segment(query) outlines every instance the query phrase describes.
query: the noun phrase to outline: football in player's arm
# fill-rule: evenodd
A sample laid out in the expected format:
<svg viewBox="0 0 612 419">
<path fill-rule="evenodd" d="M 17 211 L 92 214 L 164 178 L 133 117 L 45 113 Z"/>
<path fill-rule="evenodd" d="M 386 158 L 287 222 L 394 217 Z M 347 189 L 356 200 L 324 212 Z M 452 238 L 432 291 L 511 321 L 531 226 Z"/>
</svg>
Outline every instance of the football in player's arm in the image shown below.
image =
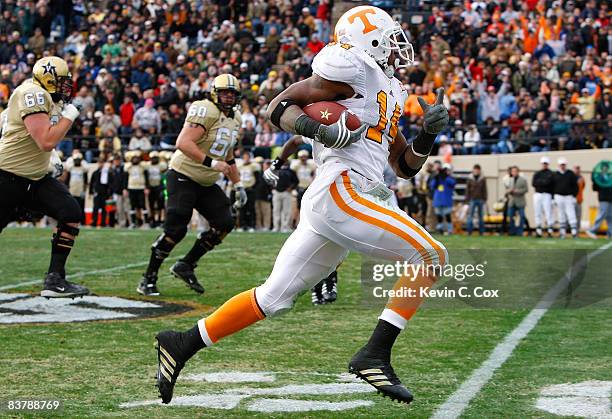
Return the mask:
<svg viewBox="0 0 612 419">
<path fill-rule="evenodd" d="M 194 208 L 207 220 L 211 229 L 199 234 L 191 250 L 169 269 L 172 274 L 186 283 L 188 287 L 199 293 L 203 293 L 204 289 L 194 273 L 197 263 L 203 255 L 214 248 L 234 228 L 235 222 L 231 207 L 240 208 L 246 203 L 247 197 L 233 156 L 242 117 L 237 109 L 240 97 L 239 82 L 233 75 L 224 74 L 214 78 L 210 100 L 195 101 L 190 105 L 185 122 L 176 142 L 177 149 L 170 162 L 166 178 L 168 195 L 166 217 L 164 224 L 164 231 L 153 244 L 149 264 L 136 291 L 144 295 L 160 295 L 156 285 L 160 266 L 174 248 L 185 236 Z M 222 173 L 232 182 L 236 197 L 232 204 L 222 189 L 216 183 Z"/>
<path fill-rule="evenodd" d="M 72 76 L 66 62 L 59 57 L 51 56 L 40 59 L 33 67 L 32 77 L 16 88 L 9 99 L 8 106 L 2 118 L 2 138 L 0 142 L 0 193 L 3 197 L 0 203 L 0 231 L 15 218 L 15 208 L 38 209 L 58 221 L 52 240 L 51 259 L 41 295 L 45 297 L 73 297 L 89 294 L 89 289 L 65 280 L 65 265 L 78 233 L 82 214 L 80 206 L 63 183 L 48 173 L 53 150 L 66 134 L 79 114 L 78 108 L 69 103 L 72 92 Z"/>
<path fill-rule="evenodd" d="M 368 128 L 365 124 L 356 130 L 350 131 L 346 125 L 346 116 L 345 112 L 334 124 L 327 126 L 316 121 L 305 114 L 302 109 L 306 104 L 324 101 L 334 101 L 352 98 L 355 94 L 352 88 L 346 83 L 327 80 L 315 73 L 309 78 L 294 84 L 278 95 L 270 104 L 268 108 L 268 117 L 278 127 L 284 130 L 311 138 L 331 148 L 344 148 L 361 139 L 362 133 Z M 423 126 L 413 142 L 409 145 L 399 129 L 390 148 L 389 162 L 397 175 L 403 178 L 411 178 L 417 174 L 428 157 L 437 135 L 448 123 L 449 118 L 447 110 L 443 103 L 444 89 L 439 87 L 434 105 L 429 105 L 419 96 L 418 101 L 423 110 Z"/>
</svg>

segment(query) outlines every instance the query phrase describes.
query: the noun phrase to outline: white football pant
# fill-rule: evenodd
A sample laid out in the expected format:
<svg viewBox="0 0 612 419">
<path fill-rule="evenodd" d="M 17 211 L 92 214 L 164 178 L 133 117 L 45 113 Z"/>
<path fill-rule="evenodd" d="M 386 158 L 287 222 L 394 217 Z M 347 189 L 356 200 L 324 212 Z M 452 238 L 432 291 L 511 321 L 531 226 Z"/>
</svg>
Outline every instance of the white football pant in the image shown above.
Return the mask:
<svg viewBox="0 0 612 419">
<path fill-rule="evenodd" d="M 575 208 L 576 198 L 571 195 L 561 195 L 555 194 L 554 199 L 557 206 L 559 221 L 560 234 L 562 237 L 565 236 L 565 232 L 568 222 L 571 229 L 572 236 L 573 235 L 577 234 L 577 224 Z"/>
<path fill-rule="evenodd" d="M 258 304 L 267 317 L 290 309 L 300 293 L 311 288 L 323 278 L 327 277 L 347 255 L 349 250 L 356 251 L 369 256 L 394 261 L 406 261 L 410 263 L 422 263 L 445 264 L 449 257 L 444 246 L 433 238 L 430 234 L 396 205 L 391 197 L 382 199 L 366 192 L 374 186 L 371 182 L 354 172 L 347 166 L 338 162 L 328 162 L 320 167 L 314 181 L 303 196 L 299 225 L 284 244 L 276 259 L 274 267 L 268 279 L 255 291 Z M 385 309 L 380 318 L 403 329 L 407 320 L 392 310 Z"/>
</svg>

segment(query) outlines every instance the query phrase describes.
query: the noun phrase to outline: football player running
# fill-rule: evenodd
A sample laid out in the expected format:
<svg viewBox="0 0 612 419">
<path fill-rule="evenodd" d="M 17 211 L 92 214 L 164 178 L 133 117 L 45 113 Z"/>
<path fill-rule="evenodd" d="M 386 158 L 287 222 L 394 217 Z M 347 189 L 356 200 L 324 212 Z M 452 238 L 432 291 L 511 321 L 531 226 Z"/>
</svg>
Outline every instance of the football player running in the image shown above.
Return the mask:
<svg viewBox="0 0 612 419">
<path fill-rule="evenodd" d="M 236 198 L 233 206 L 237 209 L 245 205 L 247 198 L 233 155 L 241 122 L 241 116 L 237 108 L 240 98 L 239 81 L 231 74 L 221 74 L 214 79 L 211 91 L 211 100 L 195 101 L 190 105 L 185 122 L 176 142 L 177 151 L 173 154 L 166 177 L 168 197 L 164 231 L 153 244 L 149 263 L 137 290 L 142 295 L 160 295 L 157 287 L 158 271 L 161 265 L 176 245 L 185 237 L 194 208 L 210 223 L 210 229 L 199 234 L 191 250 L 169 269 L 172 274 L 186 283 L 188 287 L 201 294 L 205 291 L 194 273 L 197 263 L 202 256 L 219 244 L 228 233 L 234 228 L 235 222 L 231 209 L 232 204 L 224 192 L 216 183 L 221 173 L 228 177 L 233 184 Z"/>
<path fill-rule="evenodd" d="M 49 298 L 82 296 L 90 293 L 86 287 L 66 281 L 65 265 L 79 231 L 79 224 L 82 218 L 82 212 L 79 204 L 64 184 L 48 173 L 52 152 L 57 144 L 62 140 L 79 114 L 78 108 L 69 103 L 72 92 L 72 77 L 67 64 L 62 58 L 51 56 L 38 60 L 32 68 L 32 78 L 24 81 L 11 95 L 2 119 L 2 135 L 0 142 L 0 233 L 7 224 L 15 219 L 17 207 L 39 211 L 57 220 L 51 243 L 51 259 L 41 295 Z"/>
<path fill-rule="evenodd" d="M 447 260 L 447 250 L 394 203 L 391 192 L 383 184 L 383 169 L 388 162 L 399 177 L 414 177 L 428 157 L 436 136 L 448 123 L 448 112 L 442 103 L 444 91 L 439 89 L 435 104 L 429 105 L 419 98 L 424 114 L 423 128 L 409 145 L 397 126 L 407 94 L 393 74 L 398 69 L 410 65 L 413 60 L 413 51 L 400 26 L 385 12 L 372 6 L 360 6 L 347 11 L 339 20 L 335 29 L 336 42 L 327 46 L 314 58 L 311 77 L 289 87 L 269 104 L 268 113 L 272 122 L 280 128 L 312 139 L 313 154 L 318 167 L 317 176 L 304 195 L 299 225 L 280 250 L 271 274 L 263 284 L 233 297 L 187 332 L 163 331 L 156 336 L 158 347 L 158 365 L 157 384 L 164 404 L 170 402 L 176 380 L 186 361 L 199 350 L 260 320 L 277 315 L 290 309 L 299 294 L 330 274 L 351 250 L 375 257 L 415 264 L 444 264 Z M 396 375 L 391 365 L 391 349 L 398 335 L 416 311 L 421 299 L 396 298 L 388 301 L 369 340 L 350 360 L 348 370 L 373 386 L 384 395 L 408 404 L 414 397 Z M 310 102 L 335 100 L 355 113 L 364 125 L 351 132 L 346 126 L 346 112 L 333 125 L 325 126 L 306 116 L 301 109 Z M 402 277 L 396 285 L 418 288 L 431 286 L 435 278 L 429 275 L 431 269 L 419 269 L 416 277 Z"/>
</svg>

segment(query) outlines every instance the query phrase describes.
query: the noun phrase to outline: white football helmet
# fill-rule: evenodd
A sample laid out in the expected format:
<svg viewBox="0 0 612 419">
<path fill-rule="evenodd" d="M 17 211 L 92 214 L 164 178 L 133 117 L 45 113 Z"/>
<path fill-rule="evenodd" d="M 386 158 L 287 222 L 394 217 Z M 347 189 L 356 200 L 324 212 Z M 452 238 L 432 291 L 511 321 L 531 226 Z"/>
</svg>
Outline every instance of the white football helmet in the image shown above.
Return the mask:
<svg viewBox="0 0 612 419">
<path fill-rule="evenodd" d="M 372 6 L 358 6 L 349 10 L 342 15 L 335 26 L 334 35 L 335 41 L 349 44 L 362 49 L 380 65 L 388 77 L 392 78 L 396 70 L 410 66 L 414 63 L 414 51 L 399 23 L 393 20 L 389 14 L 382 9 Z M 395 60 L 391 65 L 388 63 L 391 52 L 395 52 Z"/>
</svg>

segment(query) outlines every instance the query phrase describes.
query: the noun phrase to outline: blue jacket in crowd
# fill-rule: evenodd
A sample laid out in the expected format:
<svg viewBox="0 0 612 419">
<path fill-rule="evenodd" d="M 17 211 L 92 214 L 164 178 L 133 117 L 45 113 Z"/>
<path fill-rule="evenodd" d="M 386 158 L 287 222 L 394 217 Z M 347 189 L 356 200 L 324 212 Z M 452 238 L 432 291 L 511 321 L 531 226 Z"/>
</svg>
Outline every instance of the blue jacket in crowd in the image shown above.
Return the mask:
<svg viewBox="0 0 612 419">
<path fill-rule="evenodd" d="M 433 207 L 451 207 L 453 204 L 453 192 L 455 187 L 456 181 L 452 176 L 441 173 L 432 178 L 429 182 L 430 191 L 433 191 Z"/>
</svg>

